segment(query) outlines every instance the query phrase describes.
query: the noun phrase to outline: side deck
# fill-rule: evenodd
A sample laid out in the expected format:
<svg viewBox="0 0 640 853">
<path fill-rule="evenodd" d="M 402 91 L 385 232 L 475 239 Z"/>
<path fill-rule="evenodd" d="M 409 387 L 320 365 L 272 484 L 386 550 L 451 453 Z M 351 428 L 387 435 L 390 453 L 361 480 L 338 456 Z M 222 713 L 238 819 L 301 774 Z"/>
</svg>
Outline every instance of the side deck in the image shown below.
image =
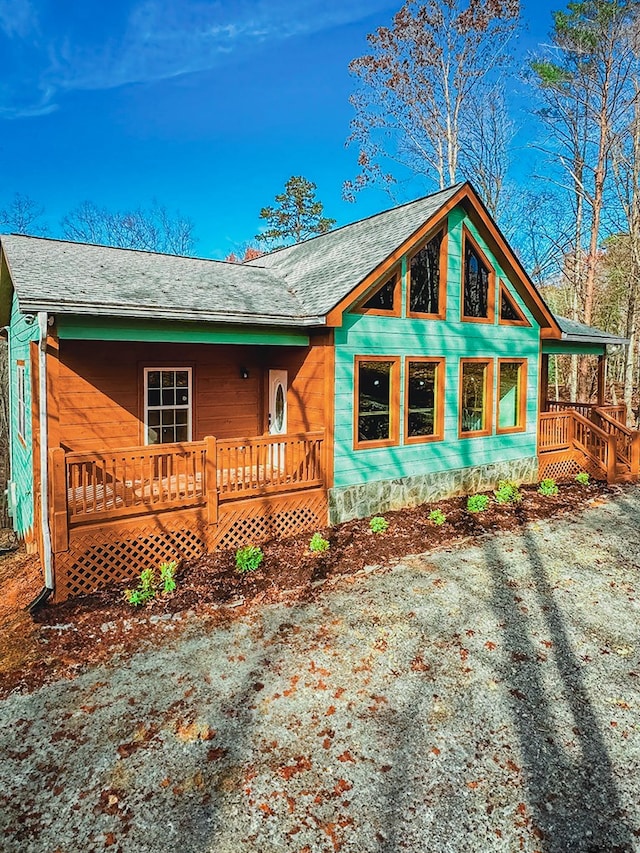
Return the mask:
<svg viewBox="0 0 640 853">
<path fill-rule="evenodd" d="M 552 477 L 559 480 L 570 478 L 580 471 L 586 471 L 596 479 L 604 479 L 609 483 L 637 481 L 640 474 L 640 432 L 632 430 L 626 426 L 626 411 L 624 405 L 599 406 L 594 404 L 548 401 L 548 411 L 539 415 L 539 478 Z"/>
<path fill-rule="evenodd" d="M 99 452 L 66 452 L 60 448 L 50 451 L 50 500 L 52 543 L 56 580 L 56 601 L 93 590 L 108 583 L 130 581 L 144 566 L 172 559 L 193 559 L 216 548 L 233 548 L 324 526 L 327 520 L 327 500 L 325 484 L 324 432 L 218 440 L 210 436 L 205 441 L 129 448 Z"/>
</svg>

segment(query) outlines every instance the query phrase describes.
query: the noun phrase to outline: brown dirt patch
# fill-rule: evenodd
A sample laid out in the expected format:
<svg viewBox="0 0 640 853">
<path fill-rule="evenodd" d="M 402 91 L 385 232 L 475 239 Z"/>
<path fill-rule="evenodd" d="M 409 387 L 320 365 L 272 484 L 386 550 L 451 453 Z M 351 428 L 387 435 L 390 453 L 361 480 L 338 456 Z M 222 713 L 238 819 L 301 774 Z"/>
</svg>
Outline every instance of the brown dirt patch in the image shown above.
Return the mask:
<svg viewBox="0 0 640 853">
<path fill-rule="evenodd" d="M 32 617 L 22 609 L 41 588 L 39 561 L 20 553 L 0 560 L 0 697 L 15 689 L 30 690 L 57 677 L 73 675 L 88 665 L 113 658 L 114 654 L 128 655 L 145 643 L 154 643 L 169 624 L 174 632 L 184 624 L 181 614 L 192 611 L 228 618 L 230 613 L 244 611 L 246 605 L 266 602 L 304 600 L 326 579 L 354 576 L 368 566 L 386 566 L 406 556 L 459 545 L 488 534 L 515 529 L 528 522 L 571 512 L 605 499 L 621 489 L 593 482 L 585 487 L 574 484 L 560 486 L 560 495 L 550 498 L 539 495 L 535 487 L 524 487 L 522 504 L 502 507 L 491 501 L 488 511 L 471 515 L 466 509 L 466 496 L 384 514 L 390 528 L 383 534 L 371 533 L 368 519 L 355 520 L 319 531 L 330 543 L 330 550 L 316 555 L 308 551 L 310 533 L 263 544 L 265 559 L 259 570 L 242 576 L 235 571 L 234 552 L 220 551 L 180 567 L 177 592 L 158 598 L 143 608 L 133 608 L 124 601 L 121 587 L 110 587 L 94 595 L 80 597 L 58 605 L 46 604 Z M 429 520 L 429 512 L 436 507 L 446 513 L 446 523 L 438 527 Z"/>
</svg>

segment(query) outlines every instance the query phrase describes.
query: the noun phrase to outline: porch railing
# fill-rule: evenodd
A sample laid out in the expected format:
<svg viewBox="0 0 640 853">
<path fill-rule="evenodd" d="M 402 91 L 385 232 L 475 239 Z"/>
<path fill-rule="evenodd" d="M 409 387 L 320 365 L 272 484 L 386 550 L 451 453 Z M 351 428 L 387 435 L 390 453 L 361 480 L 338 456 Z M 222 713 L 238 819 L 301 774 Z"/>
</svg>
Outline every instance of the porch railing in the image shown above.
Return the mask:
<svg viewBox="0 0 640 853">
<path fill-rule="evenodd" d="M 295 435 L 271 436 L 245 439 L 217 440 L 217 483 L 220 501 L 235 499 L 248 492 L 261 494 L 322 485 L 322 450 L 324 433 L 319 432 Z"/>
<path fill-rule="evenodd" d="M 563 401 L 547 400 L 547 412 L 574 411 L 590 419 L 595 411 L 603 411 L 616 420 L 624 424 L 626 423 L 626 406 L 623 404 L 598 406 L 597 404 Z"/>
<path fill-rule="evenodd" d="M 575 448 L 579 450 L 590 459 L 593 463 L 606 477 L 608 482 L 614 482 L 617 475 L 617 462 L 618 458 L 616 436 L 582 415 L 575 409 L 542 413 L 539 419 L 539 451 L 543 453 Z M 614 425 L 617 423 L 612 417 L 609 422 Z"/>
<path fill-rule="evenodd" d="M 608 434 L 614 436 L 618 460 L 627 468 L 630 474 L 637 475 L 640 471 L 640 433 L 632 430 L 610 413 L 609 409 L 597 408 L 594 414 L 594 418 L 601 429 Z"/>
<path fill-rule="evenodd" d="M 71 520 L 91 519 L 96 520 L 102 517 L 131 515 L 139 512 L 141 508 L 151 509 L 194 506 L 204 502 L 205 441 L 180 444 L 172 444 L 138 447 L 99 453 L 95 452 L 69 453 L 65 456 L 68 511 Z"/>
<path fill-rule="evenodd" d="M 315 487 L 323 484 L 323 458 L 324 432 L 221 440 L 210 437 L 203 441 L 129 448 L 99 452 L 66 452 L 59 448 L 51 451 L 51 508 L 53 525 L 59 532 L 58 545 L 63 547 L 68 525 L 76 525 L 171 509 L 206 507 L 209 521 L 217 521 L 218 501 L 230 500 Z"/>
</svg>

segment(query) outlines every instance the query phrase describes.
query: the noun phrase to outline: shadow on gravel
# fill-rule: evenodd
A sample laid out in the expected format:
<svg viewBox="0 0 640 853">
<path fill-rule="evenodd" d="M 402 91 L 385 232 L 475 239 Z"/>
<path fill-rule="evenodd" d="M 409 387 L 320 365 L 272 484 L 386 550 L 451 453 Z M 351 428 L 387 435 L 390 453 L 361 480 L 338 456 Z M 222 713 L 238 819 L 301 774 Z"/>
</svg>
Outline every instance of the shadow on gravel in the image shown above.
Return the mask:
<svg viewBox="0 0 640 853">
<path fill-rule="evenodd" d="M 502 555 L 493 540 L 487 540 L 485 547 L 488 569 L 492 576 L 491 607 L 504 626 L 505 651 L 501 674 L 509 690 L 511 710 L 523 760 L 523 773 L 539 848 L 547 853 L 628 853 L 633 850 L 630 832 L 624 822 L 612 765 L 582 678 L 580 665 L 574 654 L 541 557 L 532 534 L 524 528 L 522 533 L 527 552 L 534 595 L 543 615 L 551 646 L 547 650 L 534 644 L 530 636 L 530 626 Z M 543 668 L 546 654 L 553 660 L 564 688 L 563 697 L 573 719 L 573 755 L 565 748 L 555 727 L 552 699 L 545 691 Z"/>
</svg>

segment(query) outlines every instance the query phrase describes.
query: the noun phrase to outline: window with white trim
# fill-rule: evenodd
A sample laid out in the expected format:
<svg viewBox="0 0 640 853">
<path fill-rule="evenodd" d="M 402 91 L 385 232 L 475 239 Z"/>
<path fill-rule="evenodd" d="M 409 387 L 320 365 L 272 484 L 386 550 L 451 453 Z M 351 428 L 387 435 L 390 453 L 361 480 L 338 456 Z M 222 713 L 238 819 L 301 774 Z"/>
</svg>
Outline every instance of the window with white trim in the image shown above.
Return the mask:
<svg viewBox="0 0 640 853">
<path fill-rule="evenodd" d="M 21 440 L 26 443 L 26 404 L 25 363 L 22 361 L 18 361 L 16 366 L 17 368 L 16 376 L 17 392 L 16 396 L 17 400 L 17 432 Z"/>
<path fill-rule="evenodd" d="M 145 443 L 149 445 L 192 441 L 192 369 L 183 367 L 167 368 L 144 368 L 145 422 Z"/>
</svg>

